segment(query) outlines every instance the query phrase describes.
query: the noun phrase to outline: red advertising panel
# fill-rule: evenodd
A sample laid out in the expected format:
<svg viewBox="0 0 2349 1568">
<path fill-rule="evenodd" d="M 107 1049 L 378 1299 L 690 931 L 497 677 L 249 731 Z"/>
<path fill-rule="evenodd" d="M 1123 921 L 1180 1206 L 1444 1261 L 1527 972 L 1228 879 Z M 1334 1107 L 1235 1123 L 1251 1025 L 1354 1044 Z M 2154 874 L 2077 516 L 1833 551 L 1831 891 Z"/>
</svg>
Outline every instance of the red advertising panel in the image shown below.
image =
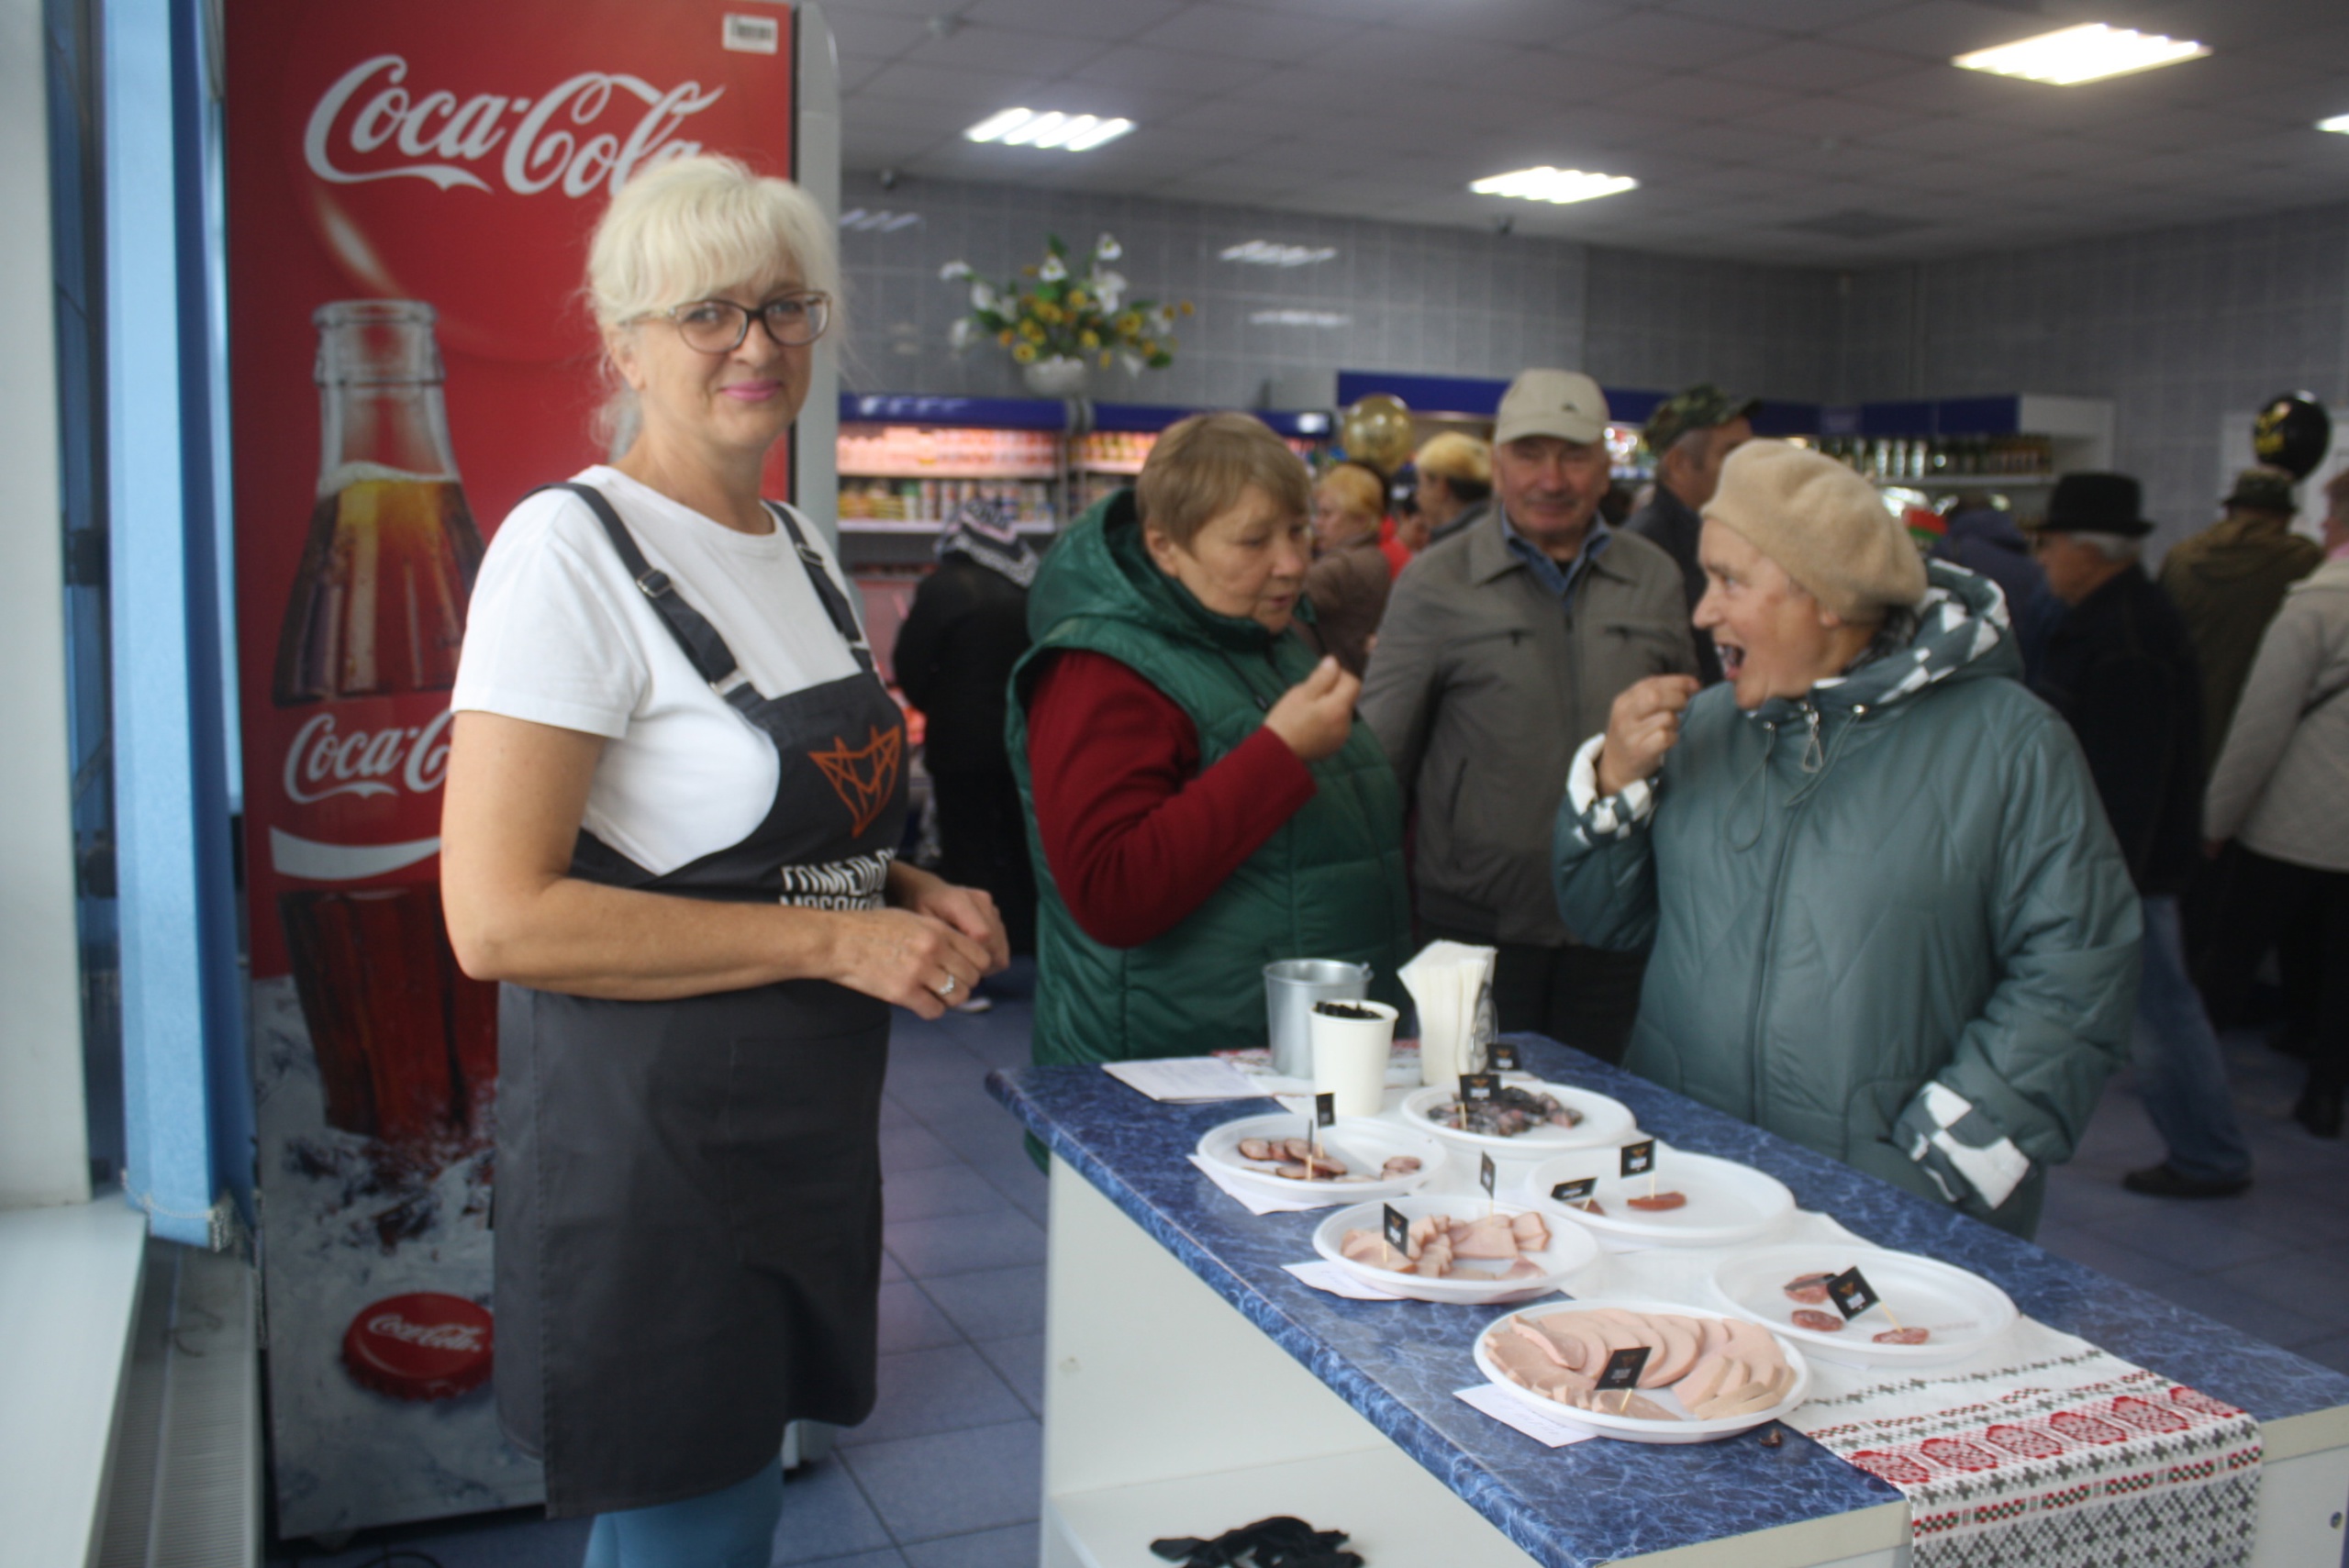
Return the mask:
<svg viewBox="0 0 2349 1568">
<path fill-rule="evenodd" d="M 600 350 L 579 293 L 587 237 L 607 199 L 634 171 L 700 150 L 730 152 L 766 172 L 793 173 L 794 16 L 768 0 L 232 0 L 226 12 L 234 481 L 254 1036 L 276 1498 L 281 1533 L 296 1536 L 534 1501 L 538 1473 L 498 1435 L 492 1401 L 495 1340 L 487 1234 L 495 1064 L 495 990 L 458 973 L 440 918 L 437 851 L 450 692 L 484 539 L 520 495 L 591 462 Z"/>
</svg>

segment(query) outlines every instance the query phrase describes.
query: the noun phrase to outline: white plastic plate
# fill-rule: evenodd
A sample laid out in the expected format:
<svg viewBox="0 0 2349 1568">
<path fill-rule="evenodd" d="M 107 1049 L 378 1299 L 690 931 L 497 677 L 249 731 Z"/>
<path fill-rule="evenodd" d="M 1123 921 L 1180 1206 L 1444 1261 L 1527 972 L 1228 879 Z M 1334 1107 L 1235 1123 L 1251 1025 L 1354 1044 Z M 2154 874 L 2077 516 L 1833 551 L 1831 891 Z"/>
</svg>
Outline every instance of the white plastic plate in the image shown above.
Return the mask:
<svg viewBox="0 0 2349 1568">
<path fill-rule="evenodd" d="M 1368 1265 L 1342 1256 L 1341 1243 L 1348 1231 L 1358 1229 L 1381 1231 L 1386 1202 L 1412 1220 L 1438 1214 L 1472 1220 L 1486 1213 L 1487 1204 L 1481 1193 L 1473 1195 L 1414 1196 L 1356 1205 L 1332 1214 L 1317 1228 L 1313 1242 L 1319 1254 L 1368 1284 L 1411 1299 L 1473 1305 L 1491 1305 L 1530 1300 L 1556 1291 L 1566 1277 L 1594 1260 L 1598 1248 L 1586 1233 L 1545 1217 L 1553 1242 L 1548 1250 L 1526 1255 L 1543 1268 L 1542 1275 L 1529 1278 L 1501 1279 L 1491 1263 L 1471 1261 L 1443 1278 L 1431 1279 Z M 1496 1212 L 1512 1217 L 1526 1210 L 1504 1202 L 1491 1207 Z"/>
<path fill-rule="evenodd" d="M 1810 1369 L 1802 1353 L 1782 1335 L 1776 1335 L 1779 1349 L 1795 1375 L 1792 1389 L 1780 1403 L 1756 1413 L 1703 1420 L 1685 1419 L 1656 1421 L 1586 1409 L 1556 1401 L 1511 1381 L 1492 1360 L 1486 1348 L 1486 1340 L 1515 1318 L 1544 1318 L 1553 1315 L 1612 1307 L 1630 1311 L 1696 1318 L 1716 1316 L 1678 1304 L 1629 1298 L 1597 1298 L 1575 1301 L 1538 1303 L 1495 1318 L 1475 1343 L 1475 1362 L 1486 1378 L 1511 1397 L 1552 1421 L 1597 1432 L 1600 1436 L 1649 1444 L 1690 1444 L 1714 1440 L 1753 1429 L 1787 1415 L 1803 1403 L 1810 1382 Z M 1641 1396 L 1684 1418 L 1687 1410 L 1669 1389 L 1640 1390 Z"/>
<path fill-rule="evenodd" d="M 1930 1258 L 1856 1244 L 1799 1242 L 1764 1247 L 1735 1254 L 1716 1267 L 1711 1286 L 1727 1307 L 1827 1360 L 1853 1366 L 1929 1365 L 1962 1360 L 2015 1322 L 2017 1308 L 2003 1291 L 1980 1276 Z M 1809 1308 L 1841 1316 L 1831 1303 L 1815 1307 L 1788 1298 L 1783 1288 L 1791 1280 L 1809 1273 L 1836 1273 L 1858 1266 L 1882 1302 L 1831 1333 L 1798 1328 L 1792 1323 L 1793 1312 Z M 1893 1327 L 1896 1317 L 1900 1327 L 1930 1329 L 1932 1338 L 1920 1345 L 1878 1344 L 1872 1336 Z"/>
<path fill-rule="evenodd" d="M 1606 1095 L 1564 1084 L 1512 1077 L 1505 1080 L 1508 1086 L 1534 1093 L 1545 1093 L 1583 1115 L 1584 1120 L 1573 1129 L 1541 1125 L 1511 1138 L 1475 1132 L 1453 1127 L 1431 1114 L 1455 1098 L 1443 1084 L 1423 1086 L 1405 1097 L 1398 1111 L 1406 1126 L 1429 1131 L 1453 1146 L 1517 1160 L 1538 1159 L 1564 1149 L 1619 1145 L 1631 1136 L 1636 1125 L 1634 1114 L 1622 1103 Z"/>
<path fill-rule="evenodd" d="M 1236 1150 L 1241 1140 L 1251 1138 L 1286 1139 L 1307 1136 L 1309 1118 L 1299 1115 L 1279 1114 L 1241 1118 L 1210 1129 L 1200 1139 L 1195 1152 L 1208 1164 L 1261 1192 L 1298 1199 L 1318 1198 L 1335 1201 L 1384 1199 L 1415 1191 L 1442 1169 L 1448 1155 L 1440 1141 L 1389 1120 L 1342 1117 L 1319 1135 L 1330 1151 L 1352 1164 L 1357 1160 L 1375 1172 L 1391 1156 L 1408 1155 L 1421 1160 L 1421 1168 L 1411 1175 L 1381 1181 L 1300 1181 L 1275 1176 L 1268 1165 L 1242 1159 Z"/>
<path fill-rule="evenodd" d="M 1603 1236 L 1649 1246 L 1701 1247 L 1732 1245 L 1765 1236 L 1796 1210 L 1794 1196 L 1782 1183 L 1762 1172 L 1723 1159 L 1678 1151 L 1658 1141 L 1654 1164 L 1654 1190 L 1682 1193 L 1689 1201 L 1681 1208 L 1651 1212 L 1630 1207 L 1628 1200 L 1651 1191 L 1650 1176 L 1620 1177 L 1617 1149 L 1576 1151 L 1552 1157 L 1532 1169 L 1524 1179 L 1524 1199 L 1548 1216 L 1563 1216 Z M 1598 1211 L 1559 1202 L 1550 1195 L 1559 1183 L 1592 1176 L 1599 1178 L 1593 1195 Z"/>
</svg>

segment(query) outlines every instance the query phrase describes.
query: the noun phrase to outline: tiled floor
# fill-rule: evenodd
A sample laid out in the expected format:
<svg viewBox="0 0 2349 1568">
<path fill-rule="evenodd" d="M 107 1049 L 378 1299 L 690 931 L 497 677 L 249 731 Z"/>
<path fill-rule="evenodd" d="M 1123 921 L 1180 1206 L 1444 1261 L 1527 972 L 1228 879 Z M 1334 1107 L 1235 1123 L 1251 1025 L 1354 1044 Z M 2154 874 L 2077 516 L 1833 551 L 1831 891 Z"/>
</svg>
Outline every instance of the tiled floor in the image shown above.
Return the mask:
<svg viewBox="0 0 2349 1568">
<path fill-rule="evenodd" d="M 1045 1183 L 1023 1152 L 1012 1121 L 984 1092 L 986 1070 L 1027 1061 L 1028 1006 L 1006 1001 L 989 1014 L 924 1024 L 901 1015 L 893 1043 L 884 1129 L 888 1255 L 881 1300 L 880 1406 L 867 1424 L 842 1435 L 833 1457 L 796 1472 L 787 1483 L 774 1563 L 823 1568 L 1031 1568 L 1036 1562 L 1041 1394 Z M 2231 1070 L 2258 1162 L 2258 1181 L 2243 1197 L 2199 1204 L 2143 1199 L 2120 1189 L 2119 1175 L 2161 1155 L 2126 1074 L 2110 1085 L 2076 1161 L 2055 1173 L 2041 1240 L 2050 1249 L 2340 1369 L 2349 1363 L 2349 1144 L 2311 1140 L 2288 1118 L 2301 1070 L 2246 1033 L 2230 1037 Z M 280 1554 L 272 1562 L 336 1568 L 574 1568 L 585 1536 L 584 1524 L 551 1524 L 528 1511 L 373 1533 L 334 1556 Z"/>
</svg>

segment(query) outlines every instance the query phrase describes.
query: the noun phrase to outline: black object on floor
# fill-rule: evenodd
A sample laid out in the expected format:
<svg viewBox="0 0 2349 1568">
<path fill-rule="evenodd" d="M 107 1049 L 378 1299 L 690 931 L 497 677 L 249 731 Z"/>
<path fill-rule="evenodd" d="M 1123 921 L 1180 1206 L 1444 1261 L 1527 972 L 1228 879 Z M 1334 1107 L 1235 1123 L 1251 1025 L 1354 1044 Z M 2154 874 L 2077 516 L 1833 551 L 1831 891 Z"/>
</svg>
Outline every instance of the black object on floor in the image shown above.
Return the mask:
<svg viewBox="0 0 2349 1568">
<path fill-rule="evenodd" d="M 2146 1195 L 2182 1198 L 2210 1198 L 2233 1196 L 2248 1189 L 2252 1181 L 2251 1175 L 2218 1180 L 2197 1179 L 2185 1175 L 2165 1163 L 2125 1173 L 2121 1184 L 2129 1191 Z"/>
<path fill-rule="evenodd" d="M 1338 1550 L 1348 1538 L 1343 1530 L 1318 1531 L 1303 1520 L 1285 1516 L 1265 1518 L 1208 1540 L 1196 1538 L 1168 1538 L 1151 1542 L 1152 1554 L 1186 1568 L 1361 1568 L 1364 1561 L 1359 1553 Z"/>
</svg>

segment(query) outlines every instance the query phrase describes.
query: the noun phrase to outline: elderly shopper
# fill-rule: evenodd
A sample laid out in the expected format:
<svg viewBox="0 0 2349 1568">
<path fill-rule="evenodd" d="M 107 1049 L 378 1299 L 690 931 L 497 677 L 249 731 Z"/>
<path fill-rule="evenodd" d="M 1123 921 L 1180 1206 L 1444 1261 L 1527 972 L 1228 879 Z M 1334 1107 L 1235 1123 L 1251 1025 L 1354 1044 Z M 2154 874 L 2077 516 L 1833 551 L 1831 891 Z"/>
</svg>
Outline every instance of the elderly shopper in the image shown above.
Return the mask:
<svg viewBox="0 0 2349 1568">
<path fill-rule="evenodd" d="M 467 973 L 501 982 L 495 1245 L 498 1417 L 517 1446 L 542 1461 L 549 1513 L 596 1516 L 587 1559 L 597 1565 L 766 1564 L 774 1552 L 787 1421 L 860 1422 L 874 1405 L 882 1215 L 878 1119 L 893 1003 L 931 1018 L 1007 958 L 991 901 L 893 859 L 905 814 L 902 715 L 879 679 L 839 571 L 813 522 L 759 495 L 767 454 L 802 410 L 837 283 L 830 217 L 797 187 L 706 156 L 642 172 L 614 196 L 589 245 L 587 288 L 629 440 L 617 459 L 527 497 L 508 515 L 484 558 L 462 653 L 443 820 L 442 882 L 450 939 Z"/>
<path fill-rule="evenodd" d="M 1385 485 L 1375 472 L 1357 463 L 1341 463 L 1314 484 L 1312 523 L 1316 555 L 1305 573 L 1304 595 L 1314 609 L 1313 629 L 1322 651 L 1336 658 L 1348 673 L 1359 678 L 1390 594 L 1394 573 L 1380 542 Z"/>
<path fill-rule="evenodd" d="M 1731 452 L 1754 436 L 1750 417 L 1760 406 L 1757 400 L 1729 396 L 1710 384 L 1699 384 L 1662 403 L 1652 414 L 1642 434 L 1655 463 L 1653 494 L 1647 505 L 1631 513 L 1623 526 L 1663 548 L 1681 569 L 1688 608 L 1692 613 L 1705 592 L 1706 579 L 1698 561 L 1699 511 L 1717 490 L 1722 465 Z M 1708 685 L 1722 678 L 1717 657 L 1707 640 L 1698 639 L 1698 679 Z"/>
<path fill-rule="evenodd" d="M 1628 690 L 1576 755 L 1554 842 L 1557 892 L 1564 918 L 1589 942 L 1653 954 L 1627 1065 L 1653 1080 L 2023 1236 L 2034 1230 L 2048 1166 L 2068 1157 L 2129 1038 L 2140 935 L 2139 907 L 2076 742 L 2057 716 L 2021 688 L 1999 595 L 1981 578 L 1922 560 L 1866 482 L 1836 462 L 1778 441 L 1755 440 L 1732 454 L 1704 518 L 1701 551 L 1709 586 L 1695 619 L 1721 653 L 1726 683 L 1699 692 L 1688 678 L 1653 678 Z"/>
<path fill-rule="evenodd" d="M 1396 585 L 1364 681 L 1361 710 L 1416 805 L 1416 883 L 1422 935 L 1497 948 L 1494 1001 L 1500 1029 L 1539 1031 L 1613 1061 L 1620 1053 L 1638 1004 L 1641 958 L 1587 945 L 1557 910 L 1545 871 L 1547 847 L 1574 745 L 1601 725 L 1619 692 L 1646 676 L 1694 671 L 1695 657 L 1677 567 L 1649 540 L 1609 528 L 1597 515 L 1610 481 L 1605 396 L 1587 375 L 1542 368 L 1519 375 L 1500 404 L 1492 454 L 1497 503 L 1469 528 L 1429 549 Z"/>
<path fill-rule="evenodd" d="M 1399 790 L 1375 737 L 1352 718 L 1360 683 L 1296 634 L 1309 550 L 1309 480 L 1301 460 L 1251 415 L 1193 416 L 1171 427 L 1153 446 L 1135 485 L 1094 506 L 1054 547 L 1030 592 L 1034 648 L 1015 672 L 1009 740 L 1035 844 L 1041 909 L 1033 1053 L 1039 1062 L 1119 1060 L 1263 1045 L 1265 963 L 1309 956 L 1372 964 L 1377 995 L 1391 1001 L 1408 932 Z"/>
<path fill-rule="evenodd" d="M 2243 471 L 2222 503 L 2222 519 L 2172 547 L 2163 558 L 2158 582 L 2182 612 L 2196 647 L 2204 684 L 2203 758 L 2206 771 L 2214 765 L 2257 649 L 2289 585 L 2314 572 L 2323 557 L 2315 542 L 2290 530 L 2298 507 L 2290 474 L 2264 465 Z"/>
<path fill-rule="evenodd" d="M 1019 530 L 1016 508 L 1008 500 L 974 499 L 958 505 L 935 546 L 936 568 L 919 583 L 891 652 L 891 670 L 906 697 L 924 717 L 923 760 L 930 780 L 941 847 L 940 871 L 952 883 L 985 888 L 1000 912 L 1013 954 L 1034 951 L 1035 894 L 1019 795 L 1004 739 L 1009 673 L 1030 644 L 1026 623 L 1028 591 L 1041 560 Z M 955 1002 L 957 1011 L 984 1010 L 990 1001 L 982 989 Z"/>
<path fill-rule="evenodd" d="M 1492 490 L 1491 453 L 1488 443 L 1464 433 L 1446 430 L 1423 443 L 1413 456 L 1414 498 L 1426 532 L 1421 550 L 1472 527 L 1488 507 Z"/>
<path fill-rule="evenodd" d="M 2238 920 L 2219 931 L 2210 968 L 2215 987 L 2240 994 L 2264 951 L 2290 927 L 2314 930 L 2321 958 L 2313 1058 L 2294 1115 L 2312 1134 L 2329 1139 L 2342 1136 L 2343 1086 L 2349 1086 L 2349 471 L 2328 484 L 2323 565 L 2290 589 L 2263 638 L 2209 787 L 2202 827 L 2212 847 L 2232 840 L 2241 862 Z"/>
<path fill-rule="evenodd" d="M 2150 532 L 2136 480 L 2115 473 L 2073 473 L 2058 480 L 2037 533 L 2037 552 L 2050 592 L 2066 609 L 2054 625 L 2031 686 L 2073 726 L 2138 894 L 2145 934 L 2133 1044 L 2139 1094 L 2167 1151 L 2162 1162 L 2124 1175 L 2128 1189 L 2156 1197 L 2220 1197 L 2243 1191 L 2251 1182 L 2252 1153 L 2234 1114 L 2221 1047 L 2188 973 L 2178 902 L 2197 869 L 2202 783 L 2200 732 L 2201 684 L 2191 644 L 2176 607 L 2137 564 L 2143 538 Z"/>
</svg>

